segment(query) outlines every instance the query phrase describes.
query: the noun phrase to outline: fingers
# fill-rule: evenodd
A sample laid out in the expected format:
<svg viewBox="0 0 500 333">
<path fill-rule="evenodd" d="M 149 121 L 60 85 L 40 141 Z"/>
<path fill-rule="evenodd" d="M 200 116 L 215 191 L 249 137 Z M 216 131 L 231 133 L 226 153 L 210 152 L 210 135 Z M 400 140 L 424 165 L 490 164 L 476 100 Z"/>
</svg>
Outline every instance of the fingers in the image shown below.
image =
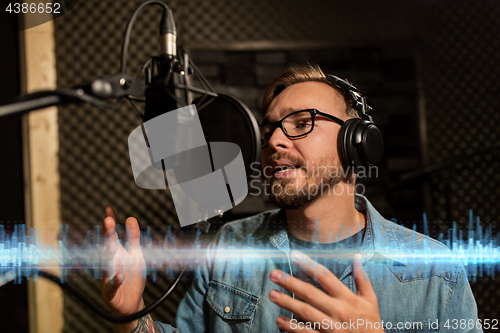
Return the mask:
<svg viewBox="0 0 500 333">
<path fill-rule="evenodd" d="M 318 263 L 306 255 L 298 251 L 293 250 L 291 254 L 291 258 L 297 265 L 301 269 L 305 271 L 320 284 L 329 295 L 333 297 L 349 297 L 352 295 L 354 295 L 350 289 L 346 286 L 332 273 L 328 269 L 322 265 Z"/>
<path fill-rule="evenodd" d="M 118 235 L 116 232 L 116 216 L 114 210 L 110 207 L 106 207 L 106 216 L 104 220 L 104 233 L 107 238 L 106 240 L 111 243 L 118 243 Z M 132 249 L 137 248 L 140 244 L 140 229 L 137 221 L 134 217 L 129 217 L 126 221 L 127 240 L 131 243 Z M 118 248 L 110 249 L 111 251 L 115 251 Z"/>
<path fill-rule="evenodd" d="M 118 234 L 112 228 L 114 221 L 110 216 L 105 219 L 105 224 L 107 228 L 107 234 L 108 238 L 107 245 L 107 258 L 109 259 L 107 267 L 108 269 L 107 273 L 111 279 L 119 272 L 121 272 L 123 276 L 123 280 L 133 279 L 137 276 L 142 276 L 143 271 L 145 268 L 145 263 L 142 251 L 140 245 L 140 231 L 138 223 L 136 219 L 131 217 L 126 220 L 126 243 L 118 238 Z"/>
<path fill-rule="evenodd" d="M 279 316 L 276 321 L 279 327 L 284 331 L 289 332 L 306 333 L 319 332 L 316 330 L 312 329 L 308 328 L 308 327 L 307 323 L 299 322 L 296 319 L 292 320 L 283 316 Z M 311 325 L 309 325 L 309 327 L 314 327 Z"/>
<path fill-rule="evenodd" d="M 116 269 L 112 269 L 113 263 L 113 258 L 119 250 L 121 246 L 116 229 L 116 223 L 114 210 L 110 207 L 106 207 L 105 212 L 106 212 L 106 216 L 104 220 L 104 245 L 101 249 L 101 264 L 103 271 L 103 275 L 100 281 L 102 291 L 102 295 L 109 295 L 111 289 L 112 294 L 116 293 L 116 290 L 123 280 L 122 276 L 116 276 Z M 114 278 L 113 284 L 110 288 L 110 281 Z"/>
<path fill-rule="evenodd" d="M 137 221 L 134 217 L 129 217 L 126 221 L 127 236 L 130 246 L 128 250 L 131 254 L 134 265 L 133 272 L 134 270 L 134 275 L 138 275 L 142 276 L 143 272 L 146 268 L 144 257 L 140 244 L 140 229 Z"/>
<path fill-rule="evenodd" d="M 104 231 L 105 236 L 108 236 L 107 241 L 118 240 L 118 235 L 116 232 L 116 215 L 114 209 L 109 206 L 105 208 Z M 133 247 L 139 246 L 140 235 L 140 231 L 138 223 L 136 219 L 130 216 L 126 221 L 127 239 Z"/>
<path fill-rule="evenodd" d="M 100 250 L 101 269 L 103 270 L 103 277 L 100 282 L 101 282 L 101 288 L 112 279 L 116 275 L 117 271 L 114 267 L 114 259 L 122 247 L 119 241 L 114 222 L 111 218 L 106 218 L 105 221 L 104 243 Z"/>
<path fill-rule="evenodd" d="M 110 217 L 106 217 L 104 220 L 104 234 L 108 239 L 109 240 L 112 238 L 118 238 L 118 236 L 116 232 L 116 223 L 114 219 Z"/>
<path fill-rule="evenodd" d="M 364 271 L 362 267 L 362 262 L 361 255 L 357 254 L 354 257 L 353 266 L 352 268 L 356 286 L 358 296 L 376 301 L 376 295 L 372 287 L 367 274 Z"/>
<path fill-rule="evenodd" d="M 327 316 L 319 310 L 313 306 L 307 303 L 300 301 L 289 296 L 276 290 L 272 290 L 269 295 L 270 300 L 282 308 L 286 309 L 294 314 L 298 317 L 310 322 L 320 322 L 324 320 Z"/>
<path fill-rule="evenodd" d="M 116 216 L 114 211 L 112 207 L 106 207 L 105 209 L 104 230 L 104 236 L 106 237 L 106 241 L 109 243 L 111 241 L 115 241 L 119 238 L 116 232 Z"/>
<path fill-rule="evenodd" d="M 273 282 L 281 286 L 292 293 L 305 302 L 314 306 L 318 309 L 325 313 L 329 313 L 336 302 L 330 297 L 322 291 L 310 284 L 293 277 L 279 270 L 275 270 L 271 272 L 270 278 Z"/>
<path fill-rule="evenodd" d="M 127 239 L 130 243 L 132 247 L 132 249 L 134 249 L 140 246 L 140 229 L 138 223 L 136 219 L 132 217 L 129 217 L 126 221 Z"/>
<path fill-rule="evenodd" d="M 101 247 L 101 261 L 102 277 L 100 280 L 102 298 L 111 310 L 120 313 L 126 313 L 130 307 L 130 302 L 134 303 L 135 298 L 139 299 L 144 289 L 145 282 L 145 278 L 144 274 L 146 265 L 144 259 L 140 246 L 140 231 L 138 223 L 135 218 L 129 218 L 126 222 L 127 242 L 120 240 L 117 230 L 116 215 L 114 211 L 110 206 L 105 209 L 106 216 L 104 220 L 104 243 Z M 125 245 L 129 251 L 122 246 L 122 241 Z M 132 307 L 135 312 L 136 306 L 132 304 Z"/>
<path fill-rule="evenodd" d="M 116 221 L 116 215 L 113 208 L 108 206 L 108 207 L 105 208 L 105 213 L 106 215 L 104 216 L 108 217 L 112 217 L 111 218 Z"/>
</svg>

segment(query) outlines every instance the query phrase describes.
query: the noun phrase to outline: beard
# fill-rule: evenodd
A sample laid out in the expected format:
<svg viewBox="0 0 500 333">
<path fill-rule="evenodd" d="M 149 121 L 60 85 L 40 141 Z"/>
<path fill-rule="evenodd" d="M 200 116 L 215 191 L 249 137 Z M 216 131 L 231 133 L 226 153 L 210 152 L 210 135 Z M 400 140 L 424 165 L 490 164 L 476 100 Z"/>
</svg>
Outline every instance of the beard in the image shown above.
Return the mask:
<svg viewBox="0 0 500 333">
<path fill-rule="evenodd" d="M 297 209 L 307 205 L 315 201 L 325 193 L 329 193 L 341 181 L 347 178 L 337 158 L 332 164 L 325 161 L 319 166 L 317 171 L 312 168 L 312 171 L 304 167 L 296 171 L 296 176 L 283 179 L 277 179 L 273 178 L 269 184 L 266 180 L 266 185 L 269 190 L 269 200 L 275 205 L 280 208 L 289 209 Z M 278 153 L 281 156 L 270 157 L 270 160 L 277 160 L 286 157 Z M 300 184 L 294 184 L 299 178 L 305 180 Z M 338 172 L 327 172 L 335 169 Z M 302 173 L 303 169 L 306 173 L 305 177 Z M 299 166 L 304 164 L 297 163 Z"/>
</svg>

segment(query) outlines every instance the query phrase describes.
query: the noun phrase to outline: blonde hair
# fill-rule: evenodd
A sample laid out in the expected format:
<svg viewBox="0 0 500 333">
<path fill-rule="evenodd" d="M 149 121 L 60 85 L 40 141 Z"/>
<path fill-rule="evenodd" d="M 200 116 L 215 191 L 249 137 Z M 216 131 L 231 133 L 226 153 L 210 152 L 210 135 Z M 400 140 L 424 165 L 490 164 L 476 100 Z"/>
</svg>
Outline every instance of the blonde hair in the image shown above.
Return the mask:
<svg viewBox="0 0 500 333">
<path fill-rule="evenodd" d="M 330 82 L 318 65 L 302 65 L 288 68 L 268 85 L 264 93 L 262 104 L 262 115 L 265 115 L 270 104 L 277 95 L 287 88 L 295 84 L 305 82 L 321 82 L 330 86 L 340 93 L 344 100 L 346 108 L 345 107 L 345 112 L 348 118 L 358 118 L 359 116 L 356 110 L 351 107 L 351 102 L 350 97 L 345 95 L 341 90 Z"/>
</svg>

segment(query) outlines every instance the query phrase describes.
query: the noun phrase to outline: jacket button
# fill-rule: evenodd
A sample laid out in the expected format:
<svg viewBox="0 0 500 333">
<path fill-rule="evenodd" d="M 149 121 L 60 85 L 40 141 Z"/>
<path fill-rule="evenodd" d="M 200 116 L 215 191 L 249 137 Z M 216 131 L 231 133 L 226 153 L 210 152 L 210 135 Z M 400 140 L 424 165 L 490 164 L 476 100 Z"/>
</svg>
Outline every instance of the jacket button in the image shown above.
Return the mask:
<svg viewBox="0 0 500 333">
<path fill-rule="evenodd" d="M 224 308 L 224 312 L 227 313 L 229 313 L 231 310 L 231 308 L 227 306 Z"/>
</svg>

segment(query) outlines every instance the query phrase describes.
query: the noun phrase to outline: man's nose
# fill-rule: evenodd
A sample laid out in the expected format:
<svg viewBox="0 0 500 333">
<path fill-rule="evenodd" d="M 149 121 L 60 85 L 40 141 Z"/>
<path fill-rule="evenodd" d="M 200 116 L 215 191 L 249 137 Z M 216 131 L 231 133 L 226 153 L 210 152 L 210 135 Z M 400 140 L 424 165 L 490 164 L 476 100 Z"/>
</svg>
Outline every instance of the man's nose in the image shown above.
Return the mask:
<svg viewBox="0 0 500 333">
<path fill-rule="evenodd" d="M 277 127 L 272 134 L 269 140 L 269 148 L 274 151 L 276 151 L 282 149 L 286 149 L 290 147 L 291 143 L 290 139 L 288 138 L 280 127 Z"/>
</svg>

